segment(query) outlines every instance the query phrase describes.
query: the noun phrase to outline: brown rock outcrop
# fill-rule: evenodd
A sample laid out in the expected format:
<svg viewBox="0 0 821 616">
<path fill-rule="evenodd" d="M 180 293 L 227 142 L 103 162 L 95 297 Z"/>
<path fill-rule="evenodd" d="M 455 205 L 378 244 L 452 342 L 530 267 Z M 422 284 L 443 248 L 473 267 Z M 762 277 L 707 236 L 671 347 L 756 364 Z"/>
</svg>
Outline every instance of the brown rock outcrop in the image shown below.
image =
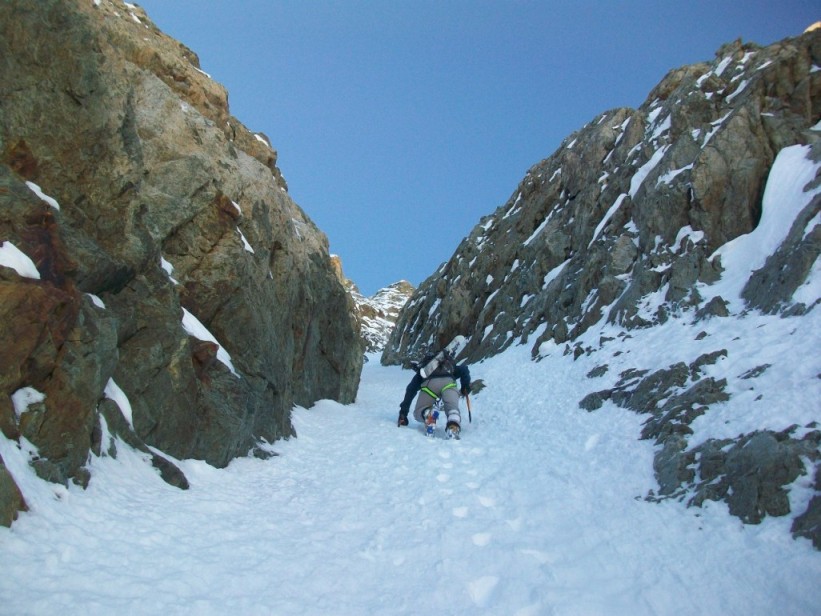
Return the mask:
<svg viewBox="0 0 821 616">
<path fill-rule="evenodd" d="M 82 470 L 101 418 L 97 408 L 111 379 L 126 394 L 133 411 L 133 424 L 123 423 L 119 431 L 179 458 L 198 457 L 220 466 L 254 448 L 257 442 L 291 436 L 290 409 L 326 397 L 349 403 L 355 398 L 363 354 L 349 296 L 334 274 L 326 237 L 289 197 L 267 137 L 251 132 L 229 113 L 226 90 L 201 71 L 195 53 L 161 33 L 137 6 L 62 0 L 4 3 L 0 7 L 0 240 L 10 242 L 33 261 L 41 278 L 27 278 L 0 266 L 0 342 L 5 348 L 0 365 L 0 425 L 8 438 L 26 437 L 40 450 L 40 475 L 59 481 L 86 481 Z M 25 386 L 45 394 L 43 402 L 16 416 L 8 397 Z M 52 206 L 34 192 L 34 183 L 55 202 Z"/>
</svg>

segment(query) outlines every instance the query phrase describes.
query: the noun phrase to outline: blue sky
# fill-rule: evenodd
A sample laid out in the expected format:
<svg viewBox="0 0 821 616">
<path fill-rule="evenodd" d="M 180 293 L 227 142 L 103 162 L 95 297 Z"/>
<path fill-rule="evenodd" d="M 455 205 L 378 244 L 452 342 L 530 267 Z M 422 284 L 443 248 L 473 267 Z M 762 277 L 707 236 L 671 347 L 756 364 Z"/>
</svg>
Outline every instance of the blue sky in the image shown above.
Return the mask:
<svg viewBox="0 0 821 616">
<path fill-rule="evenodd" d="M 250 129 L 269 135 L 293 198 L 329 237 L 332 252 L 341 256 L 345 273 L 366 296 L 402 278 L 418 285 L 448 259 L 476 223 L 507 200 L 530 166 L 553 153 L 564 138 L 605 110 L 622 106 L 637 107 L 671 68 L 712 59 L 720 45 L 739 38 L 765 45 L 798 34 L 821 17 L 818 0 L 678 0 L 568 0 L 564 1 L 494 0 L 143 0 L 139 2 L 159 28 L 197 52 L 203 69 L 228 89 L 231 112 Z"/>
</svg>

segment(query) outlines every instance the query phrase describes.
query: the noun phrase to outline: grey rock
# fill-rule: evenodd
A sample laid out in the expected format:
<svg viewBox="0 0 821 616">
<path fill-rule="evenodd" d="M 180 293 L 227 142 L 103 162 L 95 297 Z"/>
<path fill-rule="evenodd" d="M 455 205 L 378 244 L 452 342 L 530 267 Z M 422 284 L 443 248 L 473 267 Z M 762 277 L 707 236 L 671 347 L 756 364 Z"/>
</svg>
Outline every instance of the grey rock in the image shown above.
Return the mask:
<svg viewBox="0 0 821 616">
<path fill-rule="evenodd" d="M 791 530 L 794 536 L 799 536 L 807 538 L 811 540 L 815 548 L 821 550 L 821 495 L 816 494 L 811 499 L 805 512 L 795 518 L 792 525 Z M 821 465 L 816 470 L 814 485 L 816 493 L 821 492 Z"/>
<path fill-rule="evenodd" d="M 786 239 L 768 259 L 763 267 L 752 275 L 742 291 L 742 295 L 750 308 L 758 309 L 766 313 L 777 313 L 802 314 L 812 309 L 815 305 L 794 307 L 792 299 L 794 294 L 806 280 L 813 266 L 821 253 L 821 224 L 808 229 L 809 224 L 821 211 L 821 195 L 817 195 L 804 209 L 797 218 Z M 821 143 L 816 143 L 812 148 L 821 154 Z"/>
<path fill-rule="evenodd" d="M 635 383 L 633 374 L 623 375 L 613 392 L 612 399 L 617 405 L 639 412 L 658 412 L 658 402 L 664 399 L 669 398 L 673 389 L 683 387 L 689 378 L 689 369 L 687 365 L 681 362 L 667 368 L 656 371 L 642 378 Z"/>
<path fill-rule="evenodd" d="M 700 505 L 707 499 L 727 501 L 731 513 L 747 523 L 760 523 L 766 515 L 777 516 L 787 515 L 790 511 L 787 486 L 806 473 L 803 458 L 819 460 L 818 446 L 821 439 L 821 432 L 812 432 L 799 441 L 789 435 L 790 431 L 779 433 L 762 431 L 740 436 L 737 440 L 710 441 L 692 450 L 691 455 L 701 461 L 697 464 L 701 480 L 691 486 L 693 493 L 691 504 Z M 811 536 L 818 540 L 818 529 L 813 530 L 814 509 L 809 509 L 795 520 L 794 527 L 802 529 L 806 536 Z"/>
<path fill-rule="evenodd" d="M 158 470 L 162 479 L 171 485 L 183 489 L 188 489 L 189 485 L 187 479 L 181 469 L 165 457 L 151 450 L 135 432 L 128 423 L 116 403 L 109 399 L 105 399 L 100 402 L 98 408 L 100 415 L 106 424 L 110 438 L 109 443 L 104 443 L 101 438 L 102 430 L 95 431 L 97 438 L 93 440 L 92 449 L 97 456 L 106 455 L 116 458 L 118 454 L 116 443 L 118 439 L 135 449 L 149 455 L 152 462 L 152 466 Z"/>
<path fill-rule="evenodd" d="M 734 42 L 719 49 L 715 61 L 674 69 L 662 80 L 639 109 L 615 109 L 603 113 L 566 139 L 551 156 L 533 166 L 505 204 L 483 219 L 460 244 L 451 258 L 418 288 L 401 315 L 381 360 L 387 364 L 405 364 L 441 339 L 463 334 L 471 340 L 464 357 L 474 362 L 497 353 L 518 342 L 530 344 L 535 358 L 543 341 L 570 342 L 602 319 L 628 329 L 650 327 L 684 311 L 695 310 L 698 319 L 729 316 L 727 304 L 717 297 L 704 302 L 697 286 L 713 284 L 722 272 L 719 260 L 709 258 L 719 246 L 754 229 L 760 220 L 763 189 L 776 153 L 785 146 L 811 141 L 813 121 L 819 114 L 821 76 L 809 70 L 817 61 L 820 35 L 817 31 L 765 47 Z M 809 207 L 785 246 L 749 284 L 744 296 L 751 308 L 798 312 L 812 308 L 791 303 L 792 294 L 804 281 L 818 253 L 816 230 L 803 236 L 798 229 L 817 213 L 817 204 Z M 663 290 L 666 302 L 652 315 L 641 309 L 644 297 Z M 664 154 L 639 184 L 637 174 L 658 152 Z M 714 70 L 723 61 L 728 61 L 724 72 Z"/>
<path fill-rule="evenodd" d="M 763 364 L 747 371 L 738 378 L 745 379 L 749 379 L 756 378 L 765 372 L 771 367 L 771 364 Z"/>
<path fill-rule="evenodd" d="M 666 496 L 677 494 L 682 484 L 691 481 L 695 474 L 689 467 L 692 455 L 686 453 L 687 440 L 683 435 L 674 434 L 665 440 L 663 447 L 655 456 L 653 465 L 656 478 L 659 484 L 659 495 Z"/>
<path fill-rule="evenodd" d="M 579 407 L 590 412 L 596 410 L 600 409 L 605 401 L 610 399 L 612 395 L 612 390 L 603 390 L 598 392 L 594 392 L 587 395 L 579 402 Z"/>
<path fill-rule="evenodd" d="M 725 300 L 719 296 L 714 297 L 697 311 L 695 319 L 699 321 L 713 317 L 728 317 L 730 314 Z"/>
<path fill-rule="evenodd" d="M 183 472 L 174 464 L 164 457 L 158 454 L 152 454 L 152 466 L 158 470 L 163 480 L 170 485 L 185 490 L 189 489 L 189 483 Z"/>
<path fill-rule="evenodd" d="M 669 434 L 676 433 L 691 434 L 692 430 L 688 427 L 694 419 L 705 413 L 711 404 L 729 400 L 729 396 L 726 392 L 727 381 L 723 379 L 716 381 L 713 377 L 700 380 L 681 393 L 671 395 L 667 398 L 662 406 L 653 412 L 653 417 L 646 422 L 641 434 L 642 439 L 654 438 L 659 442 L 664 442 Z"/>
<path fill-rule="evenodd" d="M 703 354 L 689 365 L 690 372 L 693 379 L 698 379 L 702 374 L 704 366 L 715 365 L 719 360 L 728 356 L 728 352 L 725 348 L 720 350 Z"/>
<path fill-rule="evenodd" d="M 11 526 L 13 521 L 16 520 L 20 511 L 27 511 L 28 509 L 23 496 L 1 457 L 0 458 L 0 525 L 7 527 Z"/>
</svg>

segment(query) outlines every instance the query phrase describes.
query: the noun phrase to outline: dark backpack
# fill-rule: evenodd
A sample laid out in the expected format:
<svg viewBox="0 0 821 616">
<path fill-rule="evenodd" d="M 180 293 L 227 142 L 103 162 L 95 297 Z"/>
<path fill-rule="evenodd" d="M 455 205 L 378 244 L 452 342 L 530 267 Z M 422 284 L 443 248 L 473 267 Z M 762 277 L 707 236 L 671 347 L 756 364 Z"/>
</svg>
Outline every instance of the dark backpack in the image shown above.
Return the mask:
<svg viewBox="0 0 821 616">
<path fill-rule="evenodd" d="M 445 376 L 453 376 L 456 366 L 455 357 L 446 349 L 432 356 L 426 356 L 419 365 L 419 374 L 424 378 L 429 378 Z"/>
</svg>

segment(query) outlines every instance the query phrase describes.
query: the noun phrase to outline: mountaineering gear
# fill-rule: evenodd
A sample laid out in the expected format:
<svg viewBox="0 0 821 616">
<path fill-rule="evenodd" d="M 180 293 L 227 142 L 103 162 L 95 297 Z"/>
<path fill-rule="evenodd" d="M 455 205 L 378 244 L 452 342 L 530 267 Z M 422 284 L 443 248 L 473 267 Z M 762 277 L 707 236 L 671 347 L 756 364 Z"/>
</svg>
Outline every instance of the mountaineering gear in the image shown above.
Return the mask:
<svg viewBox="0 0 821 616">
<path fill-rule="evenodd" d="M 400 411 L 399 414 L 397 423 L 398 427 L 405 426 L 409 424 L 408 418 L 408 414 L 409 413 Z"/>
<path fill-rule="evenodd" d="M 453 422 L 448 422 L 446 429 L 446 434 L 449 439 L 453 439 L 458 440 L 460 439 L 460 424 Z"/>
<path fill-rule="evenodd" d="M 428 377 L 438 368 L 441 357 L 441 353 L 431 358 L 425 363 L 423 359 L 423 364 L 419 366 L 418 373 L 424 378 Z"/>
<path fill-rule="evenodd" d="M 454 357 L 448 349 L 445 349 L 433 356 L 427 355 L 420 365 L 419 374 L 424 378 L 430 378 L 436 376 L 452 376 L 456 365 Z"/>
<path fill-rule="evenodd" d="M 439 411 L 431 408 L 427 408 L 423 413 L 423 417 L 426 428 L 426 433 L 429 437 L 434 435 L 436 423 L 439 415 Z"/>
<path fill-rule="evenodd" d="M 424 385 L 434 393 L 433 399 L 440 395 L 435 388 L 431 387 L 431 379 L 426 379 L 417 372 L 406 388 L 405 396 L 400 405 L 400 412 L 407 414 L 409 411 L 411 402 Z M 465 390 L 469 389 L 470 381 L 470 373 L 467 365 L 458 365 L 454 367 L 452 376 L 445 377 L 445 384 L 451 383 L 455 379 L 459 379 L 460 388 Z M 415 417 L 419 422 L 421 417 Z M 457 401 L 458 403 L 458 394 L 456 394 Z M 431 404 L 430 399 L 428 399 L 429 405 Z"/>
<path fill-rule="evenodd" d="M 458 336 L 448 346 L 437 353 L 428 355 L 418 364 L 412 364 L 416 373 L 406 388 L 404 399 L 400 404 L 400 415 L 408 416 L 411 402 L 419 393 L 414 410 L 414 418 L 417 422 L 426 423 L 422 413 L 438 404 L 446 416 L 448 424 L 460 425 L 459 397 L 461 392 L 470 390 L 470 372 L 467 366 L 457 364 L 455 358 L 466 342 L 464 337 Z"/>
<path fill-rule="evenodd" d="M 454 421 L 459 424 L 460 418 L 460 414 L 458 405 L 459 397 L 455 383 L 450 377 L 435 377 L 424 381 L 424 385 L 420 387 L 420 392 L 418 396 L 414 412 L 414 418 L 418 421 L 423 421 L 422 413 L 426 409 L 433 406 L 440 398 L 443 404 L 443 409 L 448 421 Z"/>
<path fill-rule="evenodd" d="M 427 386 L 423 386 L 419 389 L 434 399 L 438 399 L 441 397 L 441 393 L 452 388 L 456 388 L 456 384 L 454 382 L 450 382 L 450 383 L 444 386 L 441 390 L 439 396 L 432 390 Z"/>
<path fill-rule="evenodd" d="M 455 369 L 456 364 L 455 359 L 459 354 L 467 345 L 467 339 L 463 336 L 456 336 L 451 342 L 437 353 L 430 353 L 424 357 L 422 361 L 418 363 L 412 362 L 412 366 L 415 371 L 421 375 L 423 379 L 435 376 L 452 375 Z M 440 369 L 440 364 L 444 364 L 441 368 Z"/>
</svg>

